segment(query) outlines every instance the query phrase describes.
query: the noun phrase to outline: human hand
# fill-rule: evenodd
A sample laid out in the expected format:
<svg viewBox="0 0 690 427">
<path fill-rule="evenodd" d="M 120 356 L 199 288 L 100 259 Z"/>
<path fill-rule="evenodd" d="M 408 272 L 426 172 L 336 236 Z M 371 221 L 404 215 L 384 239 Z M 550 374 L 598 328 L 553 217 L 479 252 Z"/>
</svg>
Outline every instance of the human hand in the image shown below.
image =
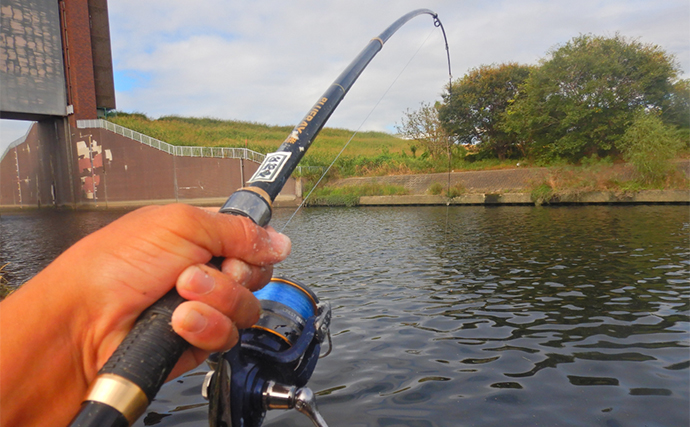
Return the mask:
<svg viewBox="0 0 690 427">
<path fill-rule="evenodd" d="M 76 412 L 89 384 L 132 327 L 140 313 L 175 286 L 181 296 L 188 300 L 175 309 L 172 320 L 173 329 L 193 346 L 183 354 L 172 373 L 171 378 L 198 365 L 212 352 L 230 348 L 238 339 L 237 328 L 248 327 L 259 319 L 260 305 L 250 292 L 268 282 L 272 273 L 272 265 L 285 259 L 291 249 L 289 239 L 270 228 L 262 229 L 246 218 L 217 213 L 182 205 L 145 208 L 132 212 L 77 243 L 1 304 L 2 334 L 0 349 L 0 397 L 3 403 L 1 425 L 47 425 L 46 421 L 20 416 L 10 408 L 29 404 L 43 409 L 34 415 L 47 414 L 51 423 L 65 426 Z M 205 264 L 214 256 L 225 257 L 221 272 L 211 268 Z"/>
</svg>

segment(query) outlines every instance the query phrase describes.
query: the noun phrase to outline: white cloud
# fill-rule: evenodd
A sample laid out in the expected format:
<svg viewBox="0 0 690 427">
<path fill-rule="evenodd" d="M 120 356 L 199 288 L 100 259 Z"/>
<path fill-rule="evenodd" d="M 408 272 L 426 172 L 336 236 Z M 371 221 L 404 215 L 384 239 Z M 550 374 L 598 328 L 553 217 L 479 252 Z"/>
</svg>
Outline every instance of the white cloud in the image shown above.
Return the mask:
<svg viewBox="0 0 690 427">
<path fill-rule="evenodd" d="M 191 3 L 185 1 L 147 2 L 145 6 L 126 0 L 110 0 L 111 29 L 116 67 L 153 74 L 147 87 L 117 94 L 120 109 L 142 111 L 154 117 L 167 114 L 210 116 L 279 124 L 294 124 L 365 44 L 400 16 L 418 6 L 414 1 L 370 1 L 358 0 L 326 2 L 311 1 L 242 3 L 217 1 Z M 687 18 L 690 8 L 685 1 L 618 1 L 602 2 L 591 0 L 577 2 L 530 0 L 518 2 L 438 0 L 427 2 L 428 7 L 438 12 L 448 34 L 455 77 L 460 77 L 470 69 L 485 64 L 512 61 L 535 64 L 552 47 L 582 33 L 613 34 L 619 31 L 624 35 L 656 43 L 678 55 L 685 69 L 688 65 Z M 433 28 L 430 17 L 418 17 L 399 30 L 365 72 L 329 122 L 329 126 L 355 128 L 408 61 Z M 436 30 L 365 125 L 366 129 L 389 129 L 406 108 L 416 108 L 420 102 L 437 100 L 447 81 L 445 59 L 440 31 Z"/>
</svg>

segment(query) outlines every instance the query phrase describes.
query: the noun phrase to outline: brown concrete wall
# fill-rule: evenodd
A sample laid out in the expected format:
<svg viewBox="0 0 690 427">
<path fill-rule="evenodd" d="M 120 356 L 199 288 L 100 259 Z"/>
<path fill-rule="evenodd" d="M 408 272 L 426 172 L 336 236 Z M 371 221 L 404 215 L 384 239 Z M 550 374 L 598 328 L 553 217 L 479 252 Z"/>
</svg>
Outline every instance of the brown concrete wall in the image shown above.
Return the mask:
<svg viewBox="0 0 690 427">
<path fill-rule="evenodd" d="M 88 0 L 88 8 L 90 17 L 91 43 L 93 63 L 96 104 L 97 108 L 110 109 L 116 108 L 111 49 L 107 0 Z"/>
<path fill-rule="evenodd" d="M 54 120 L 39 122 L 32 126 L 24 143 L 10 149 L 0 163 L 0 204 L 4 205 L 27 206 L 42 206 L 58 204 L 58 193 L 60 187 L 65 188 L 65 182 L 59 178 L 57 172 L 61 170 L 58 166 L 59 157 L 56 133 L 59 129 Z M 68 199 L 63 203 L 69 203 Z"/>
<path fill-rule="evenodd" d="M 217 197 L 224 194 L 228 196 L 237 189 L 241 187 L 241 163 L 247 162 L 236 159 L 198 158 L 187 157 L 175 157 L 176 168 L 178 199 L 206 198 Z"/>
<path fill-rule="evenodd" d="M 96 93 L 94 75 L 89 9 L 87 0 L 72 0 L 68 1 L 60 1 L 63 31 L 63 46 L 66 68 L 68 104 L 74 105 L 74 114 L 70 115 L 70 124 L 76 128 L 76 120 L 97 118 Z"/>
<path fill-rule="evenodd" d="M 14 206 L 18 205 L 17 180 L 16 171 L 14 170 L 15 164 L 14 149 L 11 149 L 0 161 L 0 205 L 5 204 Z"/>
<path fill-rule="evenodd" d="M 202 201 L 219 205 L 253 175 L 259 164 L 247 160 L 175 156 L 101 128 L 79 129 L 64 126 L 64 120 L 53 122 L 42 122 L 33 126 L 25 142 L 10 150 L 0 163 L 0 207 L 26 207 L 52 205 L 79 207 L 131 206 L 150 203 L 168 203 L 177 201 L 191 203 Z M 290 178 L 281 195 L 284 199 L 295 198 L 296 181 Z"/>
</svg>

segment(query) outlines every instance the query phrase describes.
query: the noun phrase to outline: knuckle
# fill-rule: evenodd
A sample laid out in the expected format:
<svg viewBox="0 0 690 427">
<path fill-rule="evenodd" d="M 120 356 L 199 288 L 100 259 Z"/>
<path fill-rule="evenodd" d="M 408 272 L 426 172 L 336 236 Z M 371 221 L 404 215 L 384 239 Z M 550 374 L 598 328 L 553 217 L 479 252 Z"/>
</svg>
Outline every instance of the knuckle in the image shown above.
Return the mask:
<svg viewBox="0 0 690 427">
<path fill-rule="evenodd" d="M 246 246 L 248 250 L 254 251 L 258 250 L 262 242 L 262 238 L 260 235 L 259 227 L 250 220 L 250 219 L 242 217 L 240 220 L 240 224 Z"/>
<path fill-rule="evenodd" d="M 165 214 L 175 218 L 186 219 L 195 218 L 200 211 L 199 209 L 189 205 L 181 204 L 171 204 L 165 206 L 161 208 L 165 213 Z"/>
<path fill-rule="evenodd" d="M 235 313 L 241 308 L 242 295 L 243 287 L 229 284 L 223 287 L 222 295 L 218 295 L 218 302 L 220 306 L 218 308 L 221 312 L 230 317 L 234 317 Z"/>
</svg>

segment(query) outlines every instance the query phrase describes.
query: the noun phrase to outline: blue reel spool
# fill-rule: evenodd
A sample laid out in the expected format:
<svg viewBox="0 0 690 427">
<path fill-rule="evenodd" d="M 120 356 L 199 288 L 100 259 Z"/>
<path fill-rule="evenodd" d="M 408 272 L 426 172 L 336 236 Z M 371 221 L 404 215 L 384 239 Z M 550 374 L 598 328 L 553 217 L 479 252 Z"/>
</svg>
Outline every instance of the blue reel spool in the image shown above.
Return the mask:
<svg viewBox="0 0 690 427">
<path fill-rule="evenodd" d="M 294 281 L 282 278 L 272 278 L 270 282 L 260 290 L 253 293 L 260 300 L 263 311 L 260 319 L 252 328 L 264 331 L 279 337 L 288 347 L 282 346 L 278 349 L 274 345 L 268 346 L 275 350 L 279 351 L 293 346 L 297 341 L 305 327 L 307 321 L 318 312 L 318 300 L 310 289 Z"/>
<path fill-rule="evenodd" d="M 209 419 L 211 427 L 259 427 L 267 410 L 288 408 L 287 404 L 295 404 L 296 393 L 304 387 L 314 370 L 320 354 L 321 343 L 328 337 L 331 313 L 329 303 L 320 303 L 313 292 L 306 286 L 294 281 L 283 278 L 273 278 L 264 288 L 254 293 L 260 301 L 263 312 L 257 324 L 240 332 L 240 342 L 226 353 L 213 355 L 208 359 L 214 370 L 206 390 L 209 397 Z M 285 401 L 285 392 L 292 393 L 292 397 Z M 315 408 L 315 401 L 308 404 Z"/>
</svg>

